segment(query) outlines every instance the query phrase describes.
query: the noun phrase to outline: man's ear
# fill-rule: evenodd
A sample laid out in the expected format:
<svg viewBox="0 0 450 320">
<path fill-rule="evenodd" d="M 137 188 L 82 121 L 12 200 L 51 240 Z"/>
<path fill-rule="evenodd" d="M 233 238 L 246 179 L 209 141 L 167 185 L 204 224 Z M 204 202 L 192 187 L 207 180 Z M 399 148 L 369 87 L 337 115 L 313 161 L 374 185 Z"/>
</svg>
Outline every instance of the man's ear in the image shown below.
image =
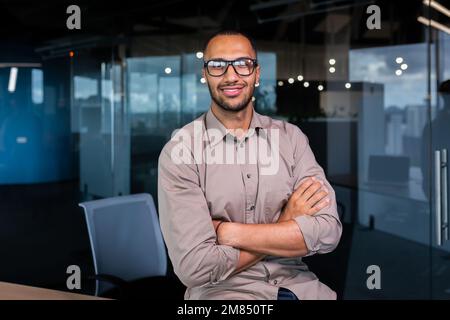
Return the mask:
<svg viewBox="0 0 450 320">
<path fill-rule="evenodd" d="M 259 64 L 256 68 L 256 83 L 260 83 L 260 67 Z"/>
</svg>

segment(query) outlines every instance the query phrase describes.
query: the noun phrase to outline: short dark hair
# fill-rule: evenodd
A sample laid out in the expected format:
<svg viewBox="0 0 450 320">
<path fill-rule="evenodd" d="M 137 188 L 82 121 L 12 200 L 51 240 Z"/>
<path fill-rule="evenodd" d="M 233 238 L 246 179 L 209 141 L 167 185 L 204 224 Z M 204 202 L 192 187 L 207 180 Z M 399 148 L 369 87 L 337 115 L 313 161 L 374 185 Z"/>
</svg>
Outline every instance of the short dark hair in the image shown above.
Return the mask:
<svg viewBox="0 0 450 320">
<path fill-rule="evenodd" d="M 236 30 L 228 29 L 230 30 L 223 30 L 216 32 L 208 37 L 204 44 L 203 49 L 204 54 L 207 48 L 207 47 L 213 38 L 214 38 L 218 36 L 234 36 L 239 35 L 245 37 L 250 43 L 252 48 L 255 53 L 255 58 L 257 58 L 257 52 L 255 44 L 253 40 L 249 35 L 244 32 Z"/>
</svg>

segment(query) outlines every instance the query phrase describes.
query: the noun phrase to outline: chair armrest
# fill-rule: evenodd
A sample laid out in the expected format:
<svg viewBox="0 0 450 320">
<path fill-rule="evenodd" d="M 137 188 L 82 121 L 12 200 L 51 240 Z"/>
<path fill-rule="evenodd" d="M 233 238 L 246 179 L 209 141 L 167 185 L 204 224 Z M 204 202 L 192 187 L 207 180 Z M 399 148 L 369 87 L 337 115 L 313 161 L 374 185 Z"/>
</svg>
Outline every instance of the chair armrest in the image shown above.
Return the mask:
<svg viewBox="0 0 450 320">
<path fill-rule="evenodd" d="M 126 286 L 128 282 L 119 277 L 111 275 L 105 274 L 97 274 L 99 275 L 94 275 L 93 277 L 95 280 L 108 282 L 118 287 L 122 287 Z"/>
<path fill-rule="evenodd" d="M 100 281 L 107 282 L 113 285 L 115 287 L 105 292 L 107 292 L 111 290 L 117 289 L 118 291 L 119 296 L 115 298 L 121 299 L 122 297 L 126 297 L 128 289 L 128 282 L 119 277 L 107 274 L 99 274 L 89 277 L 89 279 Z"/>
</svg>

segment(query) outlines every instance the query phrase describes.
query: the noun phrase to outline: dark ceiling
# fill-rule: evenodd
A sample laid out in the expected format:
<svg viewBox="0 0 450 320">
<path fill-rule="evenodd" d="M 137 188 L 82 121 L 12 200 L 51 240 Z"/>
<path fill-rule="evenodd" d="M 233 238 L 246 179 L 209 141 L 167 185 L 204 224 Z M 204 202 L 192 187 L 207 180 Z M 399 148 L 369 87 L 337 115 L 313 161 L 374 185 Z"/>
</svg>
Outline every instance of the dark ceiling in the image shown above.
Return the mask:
<svg viewBox="0 0 450 320">
<path fill-rule="evenodd" d="M 260 40 L 278 41 L 279 40 L 322 44 L 327 36 L 321 28 L 327 15 L 338 12 L 351 18 L 352 41 L 361 45 L 395 39 L 396 43 L 407 43 L 411 37 L 416 42 L 422 29 L 416 20 L 421 7 L 421 0 L 375 1 L 382 5 L 382 20 L 390 26 L 389 33 L 379 37 L 366 38 L 366 17 L 365 8 L 373 1 L 365 0 L 228 0 L 217 1 L 159 0 L 140 1 L 130 0 L 119 3 L 114 1 L 41 1 L 0 0 L 0 42 L 21 42 L 41 47 L 50 41 L 58 39 L 77 39 L 95 36 L 165 35 L 174 34 L 198 35 L 200 33 L 207 33 L 226 28 L 238 28 L 245 31 Z M 67 30 L 66 25 L 67 14 L 65 9 L 73 3 L 81 7 L 82 30 Z M 401 21 L 403 31 L 396 30 L 394 26 Z"/>
</svg>

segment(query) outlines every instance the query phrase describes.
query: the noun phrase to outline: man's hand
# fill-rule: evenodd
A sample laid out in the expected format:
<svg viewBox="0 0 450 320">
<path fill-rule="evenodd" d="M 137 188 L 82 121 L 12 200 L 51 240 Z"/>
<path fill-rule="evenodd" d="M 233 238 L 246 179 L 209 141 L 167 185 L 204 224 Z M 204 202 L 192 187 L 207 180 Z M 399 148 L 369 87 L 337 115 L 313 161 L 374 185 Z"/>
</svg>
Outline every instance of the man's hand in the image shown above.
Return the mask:
<svg viewBox="0 0 450 320">
<path fill-rule="evenodd" d="M 264 254 L 248 251 L 249 250 L 240 249 L 238 263 L 232 275 L 234 275 L 250 267 L 258 262 L 266 256 Z M 221 220 L 212 220 L 214 228 L 216 232 L 217 236 L 217 243 L 223 245 L 231 245 L 231 241 L 233 236 L 229 231 L 228 233 L 226 229 L 230 223 L 226 225 L 227 223 Z M 228 236 L 228 238 L 225 237 Z"/>
<path fill-rule="evenodd" d="M 293 192 L 283 210 L 277 222 L 287 221 L 301 215 L 313 215 L 322 209 L 330 205 L 330 200 L 328 196 L 328 192 L 325 188 L 323 182 L 314 177 L 311 177 L 304 180 L 297 189 Z"/>
<path fill-rule="evenodd" d="M 228 223 L 222 220 L 212 220 L 214 228 L 216 232 L 217 240 L 218 243 L 222 245 L 226 245 L 233 246 L 232 240 L 236 237 L 235 231 L 236 231 L 234 227 L 233 229 L 232 223 Z"/>
<path fill-rule="evenodd" d="M 221 220 L 212 220 L 214 228 L 214 229 L 216 232 L 217 234 L 217 229 L 219 225 L 224 221 Z"/>
<path fill-rule="evenodd" d="M 226 222 L 223 222 L 223 223 L 217 226 L 216 228 L 217 242 L 222 245 L 227 245 L 232 246 L 234 245 L 233 241 L 237 236 L 236 232 L 238 231 L 237 228 L 234 228 L 235 224 Z M 213 220 L 213 222 L 216 226 L 215 220 Z"/>
</svg>

